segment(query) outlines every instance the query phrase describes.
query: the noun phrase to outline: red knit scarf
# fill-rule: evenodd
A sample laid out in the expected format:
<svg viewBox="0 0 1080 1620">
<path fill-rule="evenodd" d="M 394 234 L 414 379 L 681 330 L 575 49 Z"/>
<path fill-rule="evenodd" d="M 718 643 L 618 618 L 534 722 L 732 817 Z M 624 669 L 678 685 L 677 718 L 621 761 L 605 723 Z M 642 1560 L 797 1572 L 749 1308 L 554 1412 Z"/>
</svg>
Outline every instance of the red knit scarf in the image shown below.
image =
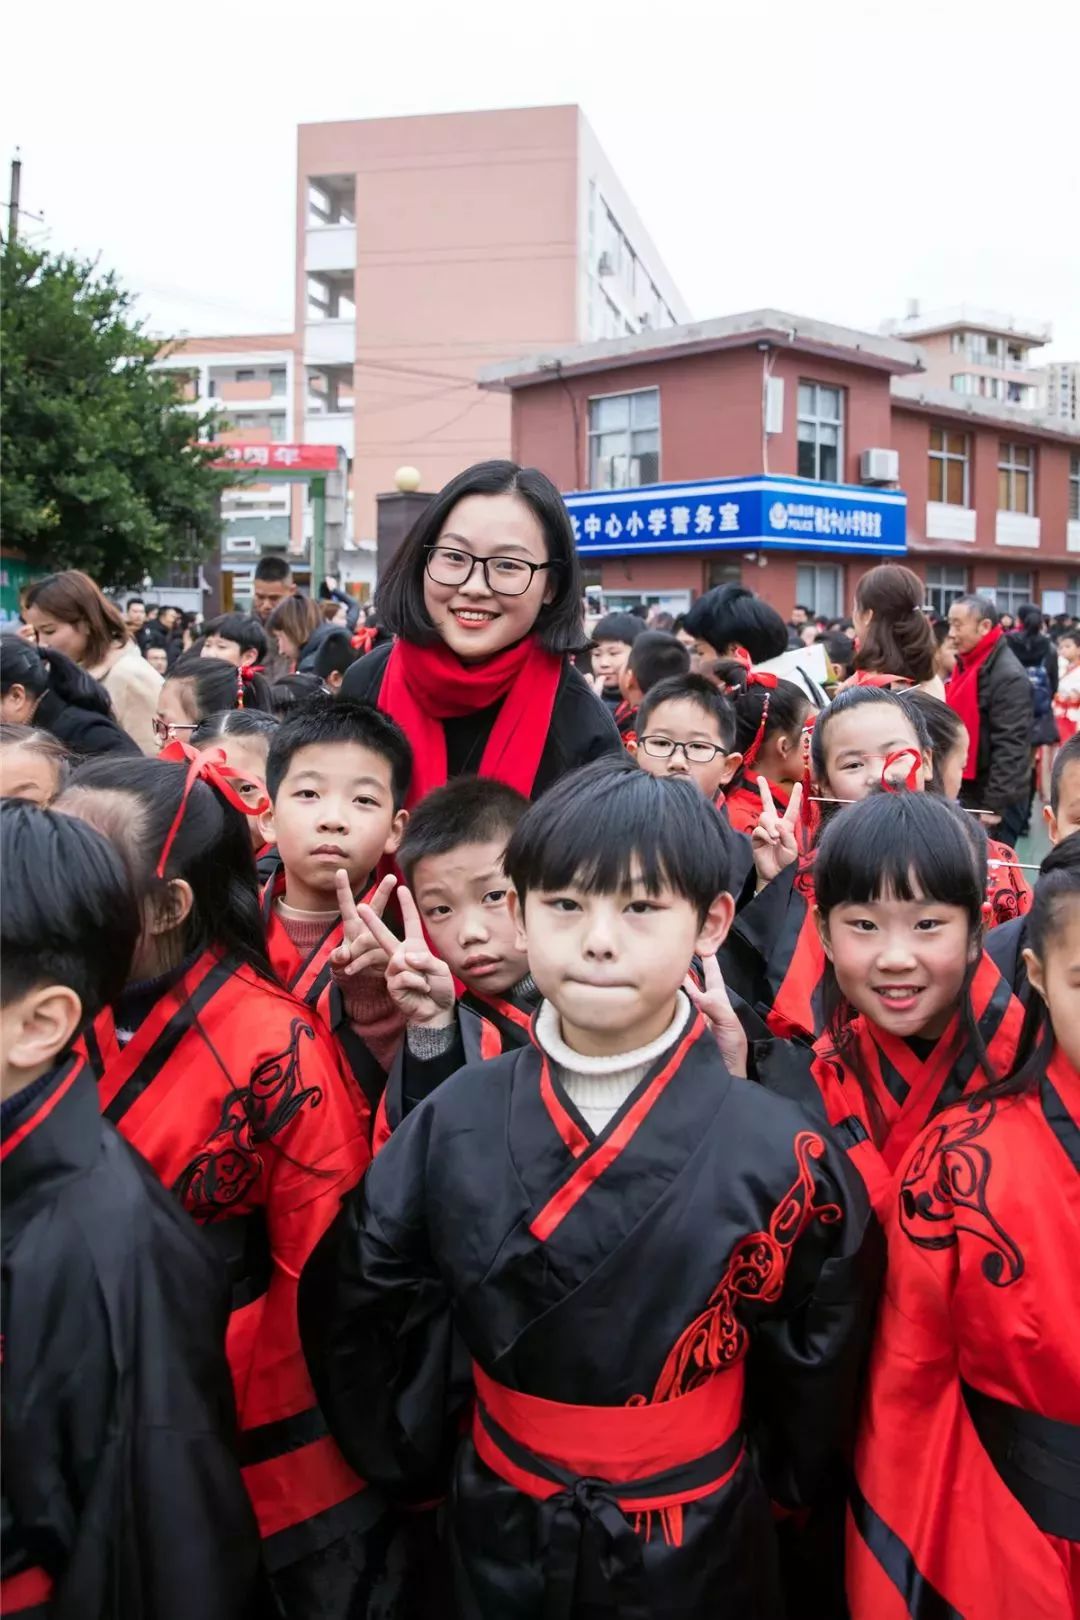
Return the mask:
<svg viewBox="0 0 1080 1620">
<path fill-rule="evenodd" d="M 946 688 L 946 701 L 968 729 L 969 741 L 968 755 L 963 772 L 963 781 L 970 781 L 976 777 L 980 731 L 980 714 L 978 698 L 978 675 L 981 667 L 1003 636 L 1003 631 L 1000 625 L 993 628 L 970 653 L 958 656 L 955 670 Z"/>
<path fill-rule="evenodd" d="M 443 720 L 468 715 L 502 700 L 476 774 L 495 778 L 530 797 L 548 734 L 562 667 L 562 658 L 543 649 L 532 636 L 476 665 L 465 665 L 442 641 L 427 647 L 397 639 L 389 657 L 377 705 L 402 727 L 414 750 L 414 771 L 407 803 L 410 807 L 447 780 L 447 753 Z"/>
</svg>

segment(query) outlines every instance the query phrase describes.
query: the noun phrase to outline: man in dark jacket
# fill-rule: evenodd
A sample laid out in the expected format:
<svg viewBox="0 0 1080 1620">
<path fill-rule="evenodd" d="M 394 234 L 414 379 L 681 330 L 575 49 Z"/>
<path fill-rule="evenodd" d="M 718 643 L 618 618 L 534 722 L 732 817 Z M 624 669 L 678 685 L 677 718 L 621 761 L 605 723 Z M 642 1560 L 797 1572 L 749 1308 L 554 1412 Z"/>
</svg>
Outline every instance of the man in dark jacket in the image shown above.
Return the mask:
<svg viewBox="0 0 1080 1620">
<path fill-rule="evenodd" d="M 1027 673 L 1006 642 L 995 605 L 987 597 L 966 596 L 953 603 L 949 610 L 949 641 L 957 656 L 956 668 L 946 690 L 947 701 L 964 722 L 969 736 L 969 752 L 959 801 L 966 806 L 988 812 L 985 818 L 995 837 L 1014 847 L 1026 821 L 1032 761 L 1033 696 Z"/>
<path fill-rule="evenodd" d="M 223 1345 L 229 1300 L 226 1275 L 206 1239 L 141 1159 L 102 1117 L 93 1073 L 73 1042 L 79 1028 L 122 988 L 142 922 L 120 859 L 105 839 L 85 823 L 11 799 L 0 803 L 0 851 L 4 873 L 0 1147 L 2 1190 L 2 1612 L 32 1620 L 250 1620 L 267 1612 L 259 1594 L 259 1539 L 233 1447 L 233 1394 Z"/>
</svg>

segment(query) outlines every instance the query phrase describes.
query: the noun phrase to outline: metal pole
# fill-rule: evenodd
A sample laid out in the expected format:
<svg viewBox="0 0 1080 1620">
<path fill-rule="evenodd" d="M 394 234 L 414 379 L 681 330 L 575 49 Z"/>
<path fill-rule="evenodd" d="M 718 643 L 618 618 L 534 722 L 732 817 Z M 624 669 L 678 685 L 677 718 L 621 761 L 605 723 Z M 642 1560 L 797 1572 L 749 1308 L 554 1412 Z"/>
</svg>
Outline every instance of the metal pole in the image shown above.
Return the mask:
<svg viewBox="0 0 1080 1620">
<path fill-rule="evenodd" d="M 323 577 L 325 542 L 326 514 L 326 477 L 312 478 L 311 487 L 313 506 L 313 533 L 311 559 L 311 574 L 310 591 L 312 600 L 317 600 L 319 586 Z"/>
<path fill-rule="evenodd" d="M 16 147 L 16 153 L 11 162 L 8 219 L 8 246 L 13 247 L 17 239 L 21 180 L 21 161 Z"/>
</svg>

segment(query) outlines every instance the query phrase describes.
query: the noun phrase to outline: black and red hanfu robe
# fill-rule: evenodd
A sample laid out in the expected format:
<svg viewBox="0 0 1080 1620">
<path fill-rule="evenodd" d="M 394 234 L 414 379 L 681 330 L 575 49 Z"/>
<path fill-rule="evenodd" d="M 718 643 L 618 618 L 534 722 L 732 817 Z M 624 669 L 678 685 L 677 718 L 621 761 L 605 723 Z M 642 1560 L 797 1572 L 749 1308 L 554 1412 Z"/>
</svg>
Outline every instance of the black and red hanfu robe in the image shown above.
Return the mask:
<svg viewBox="0 0 1080 1620">
<path fill-rule="evenodd" d="M 898 1174 L 887 1214 L 889 1262 L 855 1464 L 848 1530 L 848 1592 L 853 1620 L 1065 1620 L 1080 1613 L 1080 1074 L 1058 1051 L 1032 1091 L 1018 1098 L 977 1096 L 944 1112 L 922 1133 Z"/>
<path fill-rule="evenodd" d="M 284 895 L 285 871 L 280 865 L 263 887 L 261 898 L 269 959 L 280 982 L 316 1014 L 338 1043 L 343 1061 L 358 1086 L 370 1124 L 386 1084 L 386 1072 L 368 1044 L 353 1027 L 346 1010 L 342 992 L 333 975 L 331 955 L 344 941 L 344 924 L 339 916 L 330 923 L 316 946 L 304 955 L 294 944 L 274 904 Z M 375 891 L 375 884 L 359 897 L 364 902 L 370 901 Z"/>
<path fill-rule="evenodd" d="M 925 1126 L 943 1109 L 1009 1074 L 1014 1066 L 1024 1021 L 1024 1009 L 985 951 L 976 969 L 970 991 L 973 1020 L 990 1062 L 988 1073 L 958 1011 L 937 1041 L 916 1046 L 886 1031 L 861 1013 L 849 1023 L 838 1046 L 828 1033 L 815 1043 L 812 1073 L 823 1100 L 828 1121 L 858 1167 L 879 1215 L 887 1202 L 896 1170 Z"/>
<path fill-rule="evenodd" d="M 486 1060 L 527 1044 L 539 993 L 530 998 L 486 997 L 466 989 L 457 1001 L 455 1041 L 447 1053 L 433 1060 L 416 1061 L 404 1042 L 389 1075 L 376 1115 L 372 1138 L 373 1151 L 377 1153 L 408 1112 L 446 1078 L 468 1064 Z"/>
<path fill-rule="evenodd" d="M 318 1409 L 298 1337 L 297 1282 L 304 1263 L 369 1162 L 366 1121 L 355 1084 L 342 1070 L 334 1040 L 301 1002 L 236 961 L 209 950 L 158 1001 L 125 1045 L 120 1046 L 111 1012 L 101 1014 L 84 1038 L 97 1079 L 102 1111 L 206 1230 L 228 1262 L 234 1284 L 227 1347 L 237 1398 L 244 1477 L 259 1523 L 267 1566 L 273 1574 L 369 1527 L 382 1508 L 341 1455 Z M 341 1559 L 337 1580 L 354 1578 Z"/>
<path fill-rule="evenodd" d="M 454 1465 L 448 1517 L 459 1616 L 466 1620 L 602 1613 L 666 1620 L 691 1615 L 772 1620 L 783 1612 L 773 1505 L 796 1508 L 840 1490 L 842 1440 L 873 1308 L 875 1228 L 862 1185 L 842 1151 L 800 1106 L 729 1074 L 697 1014 L 673 1048 L 655 1064 L 606 1127 L 594 1137 L 535 1045 L 459 1071 L 402 1121 L 311 1261 L 300 1286 L 303 1340 L 323 1407 L 346 1455 L 387 1490 L 422 1501 L 441 1494 L 450 1462 Z M 452 1378 L 456 1334 L 472 1356 L 476 1399 L 469 1435 L 462 1437 Z"/>
<path fill-rule="evenodd" d="M 258 1534 L 236 1455 L 235 1407 L 224 1346 L 229 1294 L 226 1272 L 204 1238 L 144 1163 L 100 1116 L 94 1076 L 82 1055 L 69 1057 L 7 1106 L 17 1108 L 2 1140 L 2 1569 L 0 1613 L 26 1620 L 263 1620 Z"/>
</svg>

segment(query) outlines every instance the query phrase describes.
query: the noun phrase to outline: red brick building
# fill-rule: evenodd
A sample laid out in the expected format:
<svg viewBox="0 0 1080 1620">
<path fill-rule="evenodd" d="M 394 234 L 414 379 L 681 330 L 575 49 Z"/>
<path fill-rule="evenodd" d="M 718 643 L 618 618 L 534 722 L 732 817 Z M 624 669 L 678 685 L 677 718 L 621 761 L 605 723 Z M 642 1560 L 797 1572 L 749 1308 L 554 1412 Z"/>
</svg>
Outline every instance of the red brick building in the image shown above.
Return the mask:
<svg viewBox="0 0 1080 1620">
<path fill-rule="evenodd" d="M 567 492 L 765 475 L 866 488 L 898 488 L 907 495 L 907 562 L 926 582 L 930 604 L 941 610 L 966 589 L 991 590 L 1004 610 L 1033 599 L 1051 611 L 1080 612 L 1080 425 L 924 385 L 922 353 L 915 344 L 767 310 L 538 355 L 484 370 L 480 386 L 511 393 L 513 457 L 544 469 Z M 797 599 L 829 615 L 849 606 L 854 581 L 878 559 L 861 550 L 823 549 L 809 536 L 804 550 L 771 546 L 618 551 L 585 557 L 590 581 L 617 595 L 655 597 L 697 592 L 740 578 L 786 612 Z"/>
</svg>

